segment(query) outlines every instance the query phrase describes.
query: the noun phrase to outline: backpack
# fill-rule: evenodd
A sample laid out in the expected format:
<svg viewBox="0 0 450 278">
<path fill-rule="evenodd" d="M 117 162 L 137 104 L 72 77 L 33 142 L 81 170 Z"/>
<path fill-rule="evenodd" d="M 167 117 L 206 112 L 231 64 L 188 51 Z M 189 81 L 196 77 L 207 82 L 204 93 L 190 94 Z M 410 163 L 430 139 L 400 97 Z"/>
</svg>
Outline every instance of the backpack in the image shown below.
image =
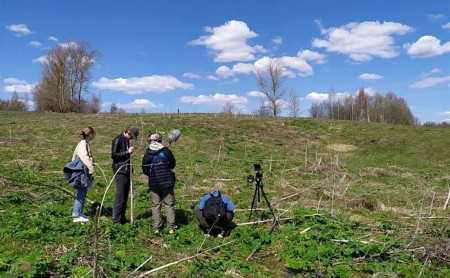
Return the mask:
<svg viewBox="0 0 450 278">
<path fill-rule="evenodd" d="M 214 220 L 218 220 L 225 216 L 227 212 L 227 204 L 224 203 L 221 196 L 220 192 L 218 192 L 218 196 L 214 196 L 211 192 L 210 197 L 205 203 L 205 207 L 202 213 L 205 218 L 208 219 Z"/>
<path fill-rule="evenodd" d="M 168 162 L 168 160 L 165 154 L 161 151 L 158 155 L 154 155 L 151 162 L 150 169 L 150 173 L 152 173 L 152 171 L 155 165 L 156 165 L 157 159 L 158 157 L 162 159 L 163 161 Z"/>
</svg>

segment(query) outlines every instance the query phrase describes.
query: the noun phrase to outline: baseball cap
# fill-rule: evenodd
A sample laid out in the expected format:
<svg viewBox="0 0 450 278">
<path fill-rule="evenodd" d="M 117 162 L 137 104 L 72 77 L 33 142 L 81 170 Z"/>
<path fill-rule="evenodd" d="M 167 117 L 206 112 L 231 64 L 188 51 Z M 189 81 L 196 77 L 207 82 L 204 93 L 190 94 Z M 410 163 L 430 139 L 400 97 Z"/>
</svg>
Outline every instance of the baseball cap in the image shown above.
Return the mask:
<svg viewBox="0 0 450 278">
<path fill-rule="evenodd" d="M 131 126 L 127 129 L 131 132 L 133 140 L 136 140 L 137 142 L 139 133 L 138 127 L 134 126 Z"/>
</svg>

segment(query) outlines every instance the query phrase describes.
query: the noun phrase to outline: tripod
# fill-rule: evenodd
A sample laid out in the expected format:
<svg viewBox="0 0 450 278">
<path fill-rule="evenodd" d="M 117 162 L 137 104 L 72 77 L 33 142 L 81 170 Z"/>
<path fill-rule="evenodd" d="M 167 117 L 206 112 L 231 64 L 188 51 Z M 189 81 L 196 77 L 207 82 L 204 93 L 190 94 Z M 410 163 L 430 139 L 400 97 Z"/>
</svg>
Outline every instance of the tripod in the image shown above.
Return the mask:
<svg viewBox="0 0 450 278">
<path fill-rule="evenodd" d="M 249 222 L 251 219 L 253 213 L 256 220 L 255 225 L 257 225 L 258 214 L 257 209 L 257 205 L 260 201 L 260 196 L 261 192 L 271 213 L 273 217 L 274 225 L 278 225 L 278 221 L 264 191 L 262 179 L 263 179 L 263 174 L 258 171 L 255 177 L 254 178 L 251 174 L 248 178 L 248 181 L 251 182 L 255 181 L 256 183 L 255 190 L 252 203 L 251 209 L 249 217 Z"/>
</svg>

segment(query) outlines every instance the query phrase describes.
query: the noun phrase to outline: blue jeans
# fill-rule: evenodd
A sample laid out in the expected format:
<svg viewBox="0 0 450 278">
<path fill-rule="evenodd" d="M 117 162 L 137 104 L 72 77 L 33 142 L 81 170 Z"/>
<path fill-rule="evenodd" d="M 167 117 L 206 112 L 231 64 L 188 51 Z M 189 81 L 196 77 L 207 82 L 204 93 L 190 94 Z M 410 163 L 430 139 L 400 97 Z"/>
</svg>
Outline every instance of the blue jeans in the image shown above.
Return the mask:
<svg viewBox="0 0 450 278">
<path fill-rule="evenodd" d="M 83 210 L 83 207 L 85 202 L 86 194 L 87 196 L 88 187 L 84 187 L 82 188 L 77 190 L 76 198 L 74 204 L 72 215 L 73 217 L 77 217 L 81 215 Z"/>
</svg>

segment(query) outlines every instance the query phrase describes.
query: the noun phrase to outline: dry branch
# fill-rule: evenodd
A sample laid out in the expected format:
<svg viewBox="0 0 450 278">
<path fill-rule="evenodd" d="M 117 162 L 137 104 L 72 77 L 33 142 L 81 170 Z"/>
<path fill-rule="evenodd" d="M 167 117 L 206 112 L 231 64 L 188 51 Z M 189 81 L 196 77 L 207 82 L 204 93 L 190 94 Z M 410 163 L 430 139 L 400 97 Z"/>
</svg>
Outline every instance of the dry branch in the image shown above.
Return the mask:
<svg viewBox="0 0 450 278">
<path fill-rule="evenodd" d="M 166 268 L 180 263 L 186 261 L 191 260 L 200 256 L 208 252 L 219 248 L 232 243 L 235 241 L 233 240 L 231 241 L 230 241 L 221 245 L 208 249 L 195 255 L 187 257 L 177 261 L 161 266 L 141 274 L 141 275 L 138 276 L 138 278 L 146 277 L 149 275 L 158 271 Z"/>
</svg>

